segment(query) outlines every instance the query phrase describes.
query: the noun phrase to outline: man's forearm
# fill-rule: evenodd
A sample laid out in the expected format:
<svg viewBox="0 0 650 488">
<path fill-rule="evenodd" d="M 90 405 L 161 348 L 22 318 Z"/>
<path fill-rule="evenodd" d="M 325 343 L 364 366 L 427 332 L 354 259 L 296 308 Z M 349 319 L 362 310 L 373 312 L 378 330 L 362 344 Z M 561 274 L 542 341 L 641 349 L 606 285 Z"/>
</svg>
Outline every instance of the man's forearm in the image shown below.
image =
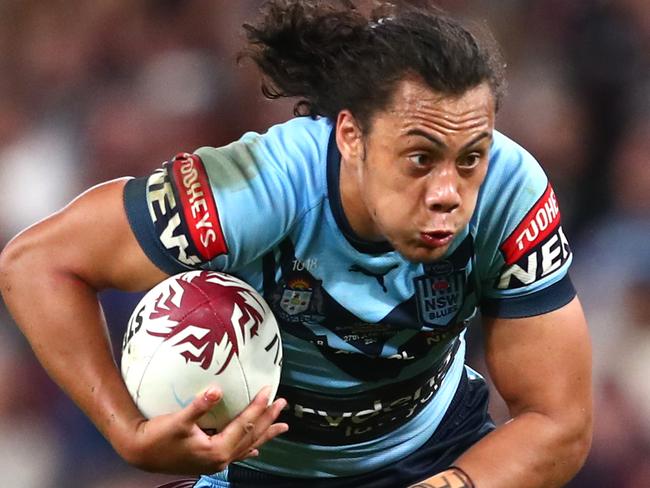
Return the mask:
<svg viewBox="0 0 650 488">
<path fill-rule="evenodd" d="M 124 434 L 130 424 L 135 425 L 142 417 L 125 388 L 113 358 L 101 310 L 94 289 L 73 275 L 56 271 L 54 266 L 36 253 L 30 253 L 28 257 L 36 262 L 29 264 L 22 262 L 27 260 L 18 249 L 5 251 L 0 279 L 4 299 L 15 320 L 30 343 L 37 357 L 48 373 L 88 416 L 119 452 Z"/>
<path fill-rule="evenodd" d="M 586 418 L 584 424 L 577 422 L 573 426 L 560 424 L 546 416 L 535 413 L 527 413 L 521 415 L 489 434 L 463 454 L 454 464 L 463 469 L 460 473 L 452 469 L 436 475 L 410 488 L 501 488 L 549 488 L 563 486 L 577 471 L 584 461 L 590 444 L 589 423 Z M 462 472 L 466 473 L 470 479 L 462 477 Z"/>
</svg>

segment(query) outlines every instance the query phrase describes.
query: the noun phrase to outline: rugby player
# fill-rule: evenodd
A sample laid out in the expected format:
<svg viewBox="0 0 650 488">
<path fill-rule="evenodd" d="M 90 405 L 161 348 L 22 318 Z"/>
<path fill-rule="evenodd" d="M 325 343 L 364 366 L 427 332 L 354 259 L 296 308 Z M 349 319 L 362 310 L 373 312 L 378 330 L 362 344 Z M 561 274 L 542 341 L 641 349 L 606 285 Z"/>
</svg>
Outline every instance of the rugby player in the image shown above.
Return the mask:
<svg viewBox="0 0 650 488">
<path fill-rule="evenodd" d="M 366 17 L 349 2 L 269 1 L 258 24 L 246 25 L 249 55 L 264 73 L 264 92 L 271 97 L 297 97 L 296 117 L 261 134 L 248 133 L 228 146 L 181 152 L 148 177 L 105 182 L 85 192 L 61 211 L 21 233 L 3 251 L 1 261 L 1 290 L 13 316 L 45 368 L 87 415 L 124 459 L 143 470 L 204 476 L 178 482 L 175 486 L 218 487 L 448 487 L 511 488 L 563 486 L 577 471 L 588 453 L 591 435 L 590 345 L 584 315 L 568 274 L 572 254 L 562 227 L 556 195 L 539 164 L 528 152 L 495 129 L 495 117 L 503 91 L 503 64 L 493 43 L 480 40 L 458 22 L 431 6 L 383 5 Z M 220 400 L 222 392 L 212 388 L 180 412 L 146 420 L 134 406 L 114 362 L 96 292 L 108 287 L 134 291 L 148 289 L 169 275 L 196 268 L 220 270 L 241 277 L 265 295 L 281 325 L 285 351 L 279 398 L 267 407 L 267 390 L 261 392 L 244 412 L 219 433 L 211 436 L 198 428 L 195 421 Z M 465 330 L 478 309 L 482 313 L 488 373 L 508 406 L 513 420 L 496 428 L 488 414 L 486 382 L 465 364 Z"/>
</svg>

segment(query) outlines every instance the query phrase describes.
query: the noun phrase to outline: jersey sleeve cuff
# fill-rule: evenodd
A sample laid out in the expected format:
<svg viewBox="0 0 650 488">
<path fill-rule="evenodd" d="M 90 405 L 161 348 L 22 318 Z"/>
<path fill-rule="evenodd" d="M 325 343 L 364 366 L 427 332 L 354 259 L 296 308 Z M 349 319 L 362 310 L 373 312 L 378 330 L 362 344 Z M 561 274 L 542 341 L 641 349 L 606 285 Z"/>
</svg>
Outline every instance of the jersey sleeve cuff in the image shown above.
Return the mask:
<svg viewBox="0 0 650 488">
<path fill-rule="evenodd" d="M 493 317 L 510 318 L 520 318 L 541 315 L 558 309 L 569 303 L 577 294 L 568 274 L 562 278 L 562 279 L 548 287 L 526 296 L 503 298 L 488 298 L 483 300 L 481 304 L 481 310 L 482 314 Z"/>
<path fill-rule="evenodd" d="M 139 244 L 149 259 L 160 269 L 167 274 L 172 275 L 185 271 L 189 269 L 169 257 L 155 235 L 148 208 L 146 195 L 147 185 L 147 177 L 129 180 L 124 189 L 124 206 L 130 226 Z"/>
</svg>

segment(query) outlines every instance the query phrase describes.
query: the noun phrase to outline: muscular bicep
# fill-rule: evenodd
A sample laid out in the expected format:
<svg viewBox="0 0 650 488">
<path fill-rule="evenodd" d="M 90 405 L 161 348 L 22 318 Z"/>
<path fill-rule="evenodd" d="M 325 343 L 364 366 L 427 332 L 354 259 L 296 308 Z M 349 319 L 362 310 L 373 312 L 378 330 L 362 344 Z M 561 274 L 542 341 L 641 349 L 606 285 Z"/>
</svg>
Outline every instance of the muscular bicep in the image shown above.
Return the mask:
<svg viewBox="0 0 650 488">
<path fill-rule="evenodd" d="M 46 268 L 57 273 L 73 275 L 96 289 L 115 288 L 130 291 L 144 290 L 159 282 L 167 276 L 146 257 L 133 234 L 127 219 L 123 203 L 123 188 L 127 180 L 121 179 L 99 185 L 83 193 L 63 209 L 21 233 L 7 248 L 16 258 L 35 260 L 34 267 Z"/>
<path fill-rule="evenodd" d="M 571 302 L 557 310 L 538 316 L 514 319 L 486 318 L 486 358 L 490 375 L 497 389 L 508 405 L 512 417 L 527 412 L 536 412 L 553 417 L 591 415 L 591 349 L 586 322 L 578 299 L 574 298 Z"/>
</svg>

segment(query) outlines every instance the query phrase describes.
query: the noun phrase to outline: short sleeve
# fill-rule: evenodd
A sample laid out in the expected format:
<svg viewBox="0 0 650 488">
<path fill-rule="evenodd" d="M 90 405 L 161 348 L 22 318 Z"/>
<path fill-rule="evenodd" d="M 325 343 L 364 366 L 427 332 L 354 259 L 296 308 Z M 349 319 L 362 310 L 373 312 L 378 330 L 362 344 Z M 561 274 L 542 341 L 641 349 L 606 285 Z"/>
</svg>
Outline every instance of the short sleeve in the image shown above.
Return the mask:
<svg viewBox="0 0 650 488">
<path fill-rule="evenodd" d="M 198 268 L 233 271 L 256 260 L 283 239 L 295 223 L 323 195 L 326 149 L 331 127 L 327 121 L 299 118 L 271 128 L 266 134 L 247 133 L 239 140 L 221 148 L 203 147 L 192 153 L 180 153 L 148 177 L 130 180 L 125 187 L 124 202 L 130 225 L 144 252 L 162 270 L 170 274 Z"/>
<path fill-rule="evenodd" d="M 491 153 L 488 174 L 481 190 L 473 224 L 476 229 L 476 244 L 481 296 L 481 310 L 486 315 L 511 318 L 539 315 L 562 307 L 576 295 L 567 272 L 572 259 L 571 249 L 561 224 L 561 214 L 556 194 L 539 164 L 528 152 L 500 133 L 496 133 Z"/>
</svg>

